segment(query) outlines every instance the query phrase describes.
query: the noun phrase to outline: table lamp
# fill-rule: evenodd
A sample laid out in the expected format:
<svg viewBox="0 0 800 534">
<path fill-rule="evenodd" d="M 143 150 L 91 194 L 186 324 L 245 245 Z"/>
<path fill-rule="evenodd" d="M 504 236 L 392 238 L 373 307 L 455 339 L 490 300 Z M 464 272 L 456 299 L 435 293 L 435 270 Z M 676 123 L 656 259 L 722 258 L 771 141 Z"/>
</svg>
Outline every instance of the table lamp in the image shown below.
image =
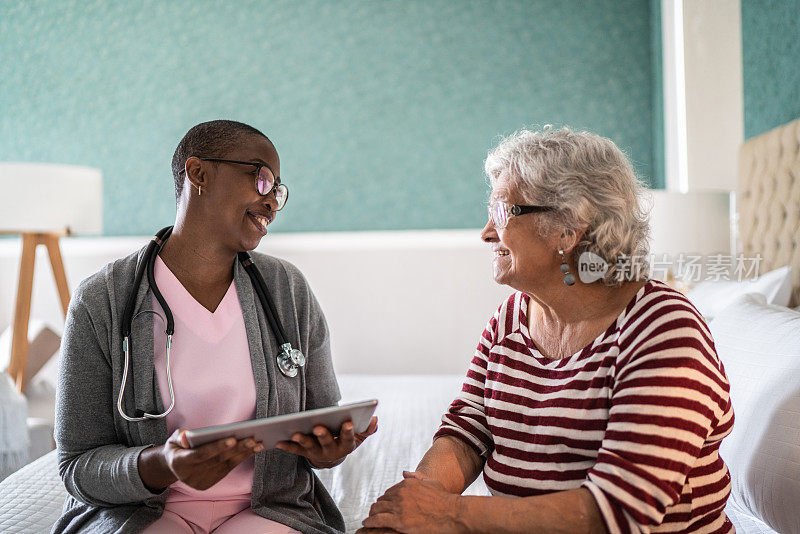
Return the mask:
<svg viewBox="0 0 800 534">
<path fill-rule="evenodd" d="M 28 335 L 36 250 L 38 245 L 44 245 L 47 249 L 63 312 L 66 316 L 70 296 L 59 244 L 59 238 L 64 235 L 81 234 L 98 234 L 102 232 L 102 174 L 100 170 L 88 167 L 45 163 L 0 163 L 0 234 L 17 234 L 22 236 L 22 250 L 12 331 L 11 357 L 7 372 L 12 378 L 18 390 L 22 391 L 27 367 Z"/>
<path fill-rule="evenodd" d="M 652 206 L 650 214 L 651 232 L 650 252 L 655 258 L 666 257 L 671 264 L 680 255 L 691 255 L 708 256 L 718 254 L 730 256 L 735 252 L 732 243 L 732 193 L 725 191 L 691 191 L 686 193 L 662 190 L 650 190 Z M 677 274 L 673 269 L 672 274 Z"/>
</svg>

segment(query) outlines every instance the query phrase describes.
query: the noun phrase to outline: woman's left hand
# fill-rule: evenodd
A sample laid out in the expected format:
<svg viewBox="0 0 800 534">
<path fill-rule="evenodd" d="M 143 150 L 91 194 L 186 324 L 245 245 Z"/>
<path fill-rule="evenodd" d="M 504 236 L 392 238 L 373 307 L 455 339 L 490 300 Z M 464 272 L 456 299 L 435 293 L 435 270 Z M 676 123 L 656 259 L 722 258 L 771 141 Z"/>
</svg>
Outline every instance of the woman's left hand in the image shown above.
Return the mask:
<svg viewBox="0 0 800 534">
<path fill-rule="evenodd" d="M 410 534 L 423 533 L 449 534 L 463 531 L 457 521 L 457 501 L 460 496 L 447 492 L 439 481 L 415 472 L 403 472 L 404 480 L 388 489 L 372 506 L 368 517 L 363 522 L 364 528 L 359 530 L 356 534 L 370 534 L 382 532 L 397 532 Z"/>
<path fill-rule="evenodd" d="M 291 441 L 282 441 L 277 444 L 276 448 L 305 457 L 317 468 L 328 468 L 336 466 L 349 454 L 353 451 L 368 437 L 377 431 L 377 417 L 372 417 L 367 429 L 363 432 L 356 434 L 352 422 L 345 422 L 341 427 L 338 437 L 334 437 L 327 428 L 320 426 L 315 427 L 312 434 L 302 434 L 298 433 L 292 436 Z"/>
</svg>

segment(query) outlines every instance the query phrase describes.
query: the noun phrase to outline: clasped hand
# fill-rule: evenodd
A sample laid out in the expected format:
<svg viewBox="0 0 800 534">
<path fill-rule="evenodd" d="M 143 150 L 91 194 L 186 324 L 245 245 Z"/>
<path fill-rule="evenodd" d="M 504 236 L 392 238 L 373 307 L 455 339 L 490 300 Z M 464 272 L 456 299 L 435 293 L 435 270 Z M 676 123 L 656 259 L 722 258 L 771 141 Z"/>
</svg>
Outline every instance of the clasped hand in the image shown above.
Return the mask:
<svg viewBox="0 0 800 534">
<path fill-rule="evenodd" d="M 417 472 L 403 472 L 404 480 L 388 489 L 370 508 L 369 516 L 363 522 L 364 527 L 355 534 L 405 533 L 410 534 L 436 533 L 443 534 L 463 532 L 463 528 L 458 523 L 457 503 L 459 496 L 448 492 L 439 481 Z"/>
</svg>

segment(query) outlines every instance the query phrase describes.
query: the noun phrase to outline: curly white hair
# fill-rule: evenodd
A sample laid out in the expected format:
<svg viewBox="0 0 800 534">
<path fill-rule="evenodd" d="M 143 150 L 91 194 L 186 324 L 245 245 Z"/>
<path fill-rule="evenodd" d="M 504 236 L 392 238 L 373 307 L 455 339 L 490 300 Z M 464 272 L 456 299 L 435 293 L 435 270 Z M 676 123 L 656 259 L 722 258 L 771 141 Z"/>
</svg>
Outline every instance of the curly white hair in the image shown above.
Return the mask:
<svg viewBox="0 0 800 534">
<path fill-rule="evenodd" d="M 550 233 L 554 227 L 578 233 L 582 228 L 587 229 L 573 251 L 577 258 L 584 252 L 591 252 L 604 259 L 610 267 L 601 281 L 607 285 L 618 286 L 625 280 L 638 280 L 644 278 L 648 270 L 647 260 L 650 230 L 648 213 L 643 204 L 644 187 L 638 179 L 628 158 L 611 140 L 586 131 L 572 131 L 568 128 L 554 129 L 548 125 L 540 131 L 521 130 L 505 138 L 489 153 L 485 162 L 485 172 L 492 184 L 506 171 L 509 183 L 528 203 L 552 206 L 556 210 L 542 213 L 542 235 Z M 624 267 L 626 258 L 634 258 L 634 268 Z"/>
</svg>

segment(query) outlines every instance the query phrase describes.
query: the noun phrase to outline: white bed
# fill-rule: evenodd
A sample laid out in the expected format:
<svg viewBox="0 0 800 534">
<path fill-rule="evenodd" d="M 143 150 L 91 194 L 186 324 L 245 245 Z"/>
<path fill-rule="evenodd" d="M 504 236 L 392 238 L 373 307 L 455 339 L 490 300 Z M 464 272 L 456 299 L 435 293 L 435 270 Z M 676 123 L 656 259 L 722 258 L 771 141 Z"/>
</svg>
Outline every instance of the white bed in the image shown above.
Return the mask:
<svg viewBox="0 0 800 534">
<path fill-rule="evenodd" d="M 339 379 L 344 401 L 378 398 L 380 402 L 376 413 L 379 419 L 379 432 L 366 441 L 345 463 L 331 470 L 320 470 L 318 474 L 337 502 L 345 518 L 348 532 L 358 529 L 370 506 L 388 487 L 401 480 L 403 470 L 413 470 L 429 445 L 442 415 L 461 387 L 461 375 L 397 375 L 393 376 L 341 375 Z M 59 516 L 66 492 L 58 476 L 55 450 L 7 478 L 0 485 L 0 533 L 37 534 L 47 531 Z M 467 491 L 472 494 L 489 494 L 480 478 Z"/>
<path fill-rule="evenodd" d="M 344 401 L 378 397 L 379 431 L 341 465 L 333 469 L 319 471 L 319 476 L 336 500 L 345 518 L 348 533 L 357 530 L 373 502 L 389 487 L 402 479 L 402 470 L 413 470 L 429 445 L 443 413 L 460 390 L 462 377 L 458 375 L 401 375 L 393 376 L 343 375 L 339 377 Z M 58 476 L 55 450 L 12 475 L 0 484 L 0 532 L 10 534 L 40 534 L 47 531 L 59 516 L 66 492 Z M 740 532 L 770 534 L 775 532 L 761 521 L 730 505 L 726 510 Z M 480 476 L 466 493 L 475 495 L 489 495 Z"/>
</svg>

